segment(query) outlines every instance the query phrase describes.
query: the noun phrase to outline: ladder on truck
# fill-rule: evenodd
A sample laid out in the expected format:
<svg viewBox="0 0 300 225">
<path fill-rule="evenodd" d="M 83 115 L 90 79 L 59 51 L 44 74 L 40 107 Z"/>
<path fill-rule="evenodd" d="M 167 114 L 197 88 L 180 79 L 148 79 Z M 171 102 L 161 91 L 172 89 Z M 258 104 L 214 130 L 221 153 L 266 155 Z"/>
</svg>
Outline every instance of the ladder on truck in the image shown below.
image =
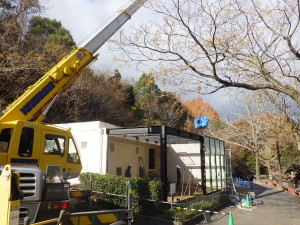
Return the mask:
<svg viewBox="0 0 300 225">
<path fill-rule="evenodd" d="M 236 199 L 239 199 L 234 182 L 232 175 L 232 163 L 231 150 L 229 149 L 225 149 L 225 173 L 226 177 L 225 194 L 228 196 L 230 196 Z"/>
</svg>

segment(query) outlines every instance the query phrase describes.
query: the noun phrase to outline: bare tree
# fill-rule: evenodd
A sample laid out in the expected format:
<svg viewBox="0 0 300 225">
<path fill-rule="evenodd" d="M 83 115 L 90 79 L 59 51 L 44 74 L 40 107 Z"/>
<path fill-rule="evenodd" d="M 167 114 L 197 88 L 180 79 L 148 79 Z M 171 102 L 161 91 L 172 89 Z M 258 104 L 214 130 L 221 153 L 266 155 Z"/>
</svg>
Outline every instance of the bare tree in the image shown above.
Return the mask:
<svg viewBox="0 0 300 225">
<path fill-rule="evenodd" d="M 287 117 L 277 109 L 277 107 L 264 96 L 266 95 L 261 96 L 259 91 L 252 93 L 246 93 L 244 96 L 245 108 L 238 113 L 238 119 L 232 122 L 227 122 L 227 126 L 223 133 L 223 134 L 219 132 L 217 137 L 221 138 L 230 144 L 237 146 L 237 151 L 243 149 L 254 155 L 255 159 L 255 167 L 257 180 L 260 181 L 260 166 L 262 165 L 267 168 L 269 175 L 276 179 L 280 188 L 282 188 L 283 174 L 299 159 L 293 160 L 293 155 L 297 155 L 293 149 L 295 149 L 295 144 L 292 137 L 293 133 L 291 124 L 287 122 Z"/>
<path fill-rule="evenodd" d="M 37 14 L 42 8 L 39 4 L 39 0 L 1 0 L 0 3 L 0 74 L 0 84 L 2 88 L 0 95 L 0 111 L 3 111 L 5 107 L 23 92 L 23 90 L 36 80 L 36 74 L 40 72 L 40 68 L 45 65 L 39 59 L 41 53 L 38 54 L 32 51 L 32 46 L 28 47 L 25 43 L 25 37 L 29 22 L 31 17 Z"/>
<path fill-rule="evenodd" d="M 255 172 L 257 181 L 261 183 L 260 172 L 260 166 L 261 164 L 260 159 L 261 159 L 260 155 L 264 148 L 267 142 L 268 136 L 269 128 L 266 124 L 266 115 L 265 108 L 253 101 L 254 95 L 245 95 L 244 97 L 245 107 L 239 111 L 238 119 L 232 122 L 227 122 L 227 127 L 222 135 L 224 140 L 228 143 L 235 145 L 248 151 L 254 155 L 255 159 Z"/>
<path fill-rule="evenodd" d="M 267 1 L 251 0 L 247 1 L 237 0 L 160 0 L 151 2 L 150 7 L 154 14 L 152 21 L 135 28 L 136 33 L 128 35 L 121 33 L 120 38 L 117 45 L 127 57 L 128 61 L 153 62 L 159 63 L 159 73 L 167 84 L 177 85 L 186 90 L 193 91 L 199 91 L 203 93 L 212 93 L 223 88 L 234 87 L 252 90 L 267 89 L 282 93 L 288 96 L 300 106 L 300 97 L 299 88 L 300 80 L 298 75 L 300 54 L 299 52 L 300 42 L 298 37 L 300 21 L 300 0 L 290 1 L 275 0 Z"/>
<path fill-rule="evenodd" d="M 297 105 L 287 96 L 283 96 L 278 94 L 271 91 L 264 91 L 262 96 L 261 97 L 261 98 L 265 98 L 266 101 L 270 101 L 281 113 L 285 115 L 286 121 L 286 123 L 289 123 L 291 127 L 296 144 L 299 151 L 300 151 L 300 110 L 299 105 Z"/>
</svg>

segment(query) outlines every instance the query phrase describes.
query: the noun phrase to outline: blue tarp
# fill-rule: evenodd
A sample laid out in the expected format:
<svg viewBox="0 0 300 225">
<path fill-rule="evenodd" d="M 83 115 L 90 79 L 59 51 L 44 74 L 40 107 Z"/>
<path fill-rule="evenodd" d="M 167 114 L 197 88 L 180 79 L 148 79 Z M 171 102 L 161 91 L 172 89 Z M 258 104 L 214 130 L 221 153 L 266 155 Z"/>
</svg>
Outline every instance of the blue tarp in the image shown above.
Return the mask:
<svg viewBox="0 0 300 225">
<path fill-rule="evenodd" d="M 194 127 L 196 128 L 203 129 L 201 128 L 206 128 L 208 126 L 209 120 L 207 117 L 203 116 L 199 117 L 197 117 L 194 121 Z"/>
</svg>

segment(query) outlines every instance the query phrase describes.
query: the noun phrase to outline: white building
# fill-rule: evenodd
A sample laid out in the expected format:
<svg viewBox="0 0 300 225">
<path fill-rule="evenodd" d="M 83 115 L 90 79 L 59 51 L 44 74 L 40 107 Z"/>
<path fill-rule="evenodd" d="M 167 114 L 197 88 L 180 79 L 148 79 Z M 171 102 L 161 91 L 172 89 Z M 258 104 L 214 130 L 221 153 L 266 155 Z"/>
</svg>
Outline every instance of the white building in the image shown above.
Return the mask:
<svg viewBox="0 0 300 225">
<path fill-rule="evenodd" d="M 148 174 L 159 177 L 159 164 L 160 164 L 158 155 L 156 154 L 159 149 L 159 145 L 157 144 L 129 140 L 125 138 L 111 137 L 107 134 L 107 129 L 118 128 L 117 126 L 99 121 L 93 121 L 91 122 L 70 123 L 64 124 L 60 124 L 56 125 L 66 128 L 70 128 L 72 133 L 76 140 L 80 153 L 82 166 L 83 166 L 82 172 L 90 172 L 102 174 L 108 174 L 125 175 L 125 171 L 129 165 L 132 165 L 131 172 L 131 177 L 139 177 L 139 167 L 142 166 L 145 170 L 145 174 Z M 152 157 L 149 166 L 149 155 Z"/>
<path fill-rule="evenodd" d="M 129 165 L 131 165 L 130 173 L 132 177 L 137 177 L 143 174 L 150 177 L 156 177 L 166 183 L 176 183 L 177 179 L 176 170 L 176 165 L 180 166 L 181 175 L 181 183 L 189 183 L 193 185 L 199 185 L 204 189 L 208 188 L 208 192 L 223 189 L 225 177 L 224 170 L 224 143 L 216 139 L 202 136 L 163 126 L 128 128 L 123 128 L 110 124 L 98 121 L 88 122 L 60 124 L 58 126 L 70 128 L 75 138 L 79 148 L 83 168 L 82 172 L 91 172 L 103 174 L 112 174 L 125 176 L 125 172 Z"/>
</svg>

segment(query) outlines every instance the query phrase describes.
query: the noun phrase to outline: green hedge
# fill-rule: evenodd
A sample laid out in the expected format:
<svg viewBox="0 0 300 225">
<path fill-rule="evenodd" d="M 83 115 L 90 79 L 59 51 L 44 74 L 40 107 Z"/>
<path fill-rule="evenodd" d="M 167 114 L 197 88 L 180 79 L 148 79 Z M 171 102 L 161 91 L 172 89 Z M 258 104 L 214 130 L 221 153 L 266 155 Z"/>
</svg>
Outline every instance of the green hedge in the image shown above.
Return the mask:
<svg viewBox="0 0 300 225">
<path fill-rule="evenodd" d="M 143 200 L 143 199 L 162 200 L 162 193 L 161 182 L 156 180 L 152 180 L 147 178 L 127 178 L 119 176 L 113 175 L 102 175 L 94 173 L 82 173 L 80 176 L 80 188 L 85 189 L 89 189 L 90 178 L 90 174 L 92 178 L 92 190 L 95 191 L 115 194 L 122 195 L 126 195 L 126 182 L 129 181 L 131 182 L 133 189 L 133 208 L 136 213 L 149 214 L 149 212 L 155 214 L 160 211 L 160 204 Z M 108 195 L 97 194 L 93 196 L 96 196 L 97 204 L 102 207 L 107 209 L 118 208 L 126 208 L 126 202 L 125 198 Z"/>
<path fill-rule="evenodd" d="M 189 205 L 186 210 L 179 209 L 175 209 L 172 211 L 174 220 L 182 222 L 192 218 L 193 217 L 202 214 L 202 212 L 198 212 L 199 209 L 204 210 L 215 211 L 215 209 L 220 207 L 231 203 L 227 196 L 219 194 L 218 194 L 211 198 L 208 195 L 205 199 L 205 197 L 201 200 L 200 198 L 198 202 L 194 202 Z M 191 209 L 195 209 L 196 210 L 191 210 Z"/>
</svg>

